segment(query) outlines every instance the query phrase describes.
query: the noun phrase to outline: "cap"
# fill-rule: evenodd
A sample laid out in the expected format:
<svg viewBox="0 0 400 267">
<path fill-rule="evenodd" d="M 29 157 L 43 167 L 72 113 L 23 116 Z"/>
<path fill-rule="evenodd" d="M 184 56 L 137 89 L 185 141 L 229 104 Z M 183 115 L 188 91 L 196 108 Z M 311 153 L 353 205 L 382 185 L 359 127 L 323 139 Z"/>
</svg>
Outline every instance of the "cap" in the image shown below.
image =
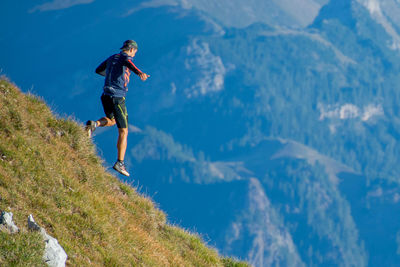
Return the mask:
<svg viewBox="0 0 400 267">
<path fill-rule="evenodd" d="M 122 50 L 129 49 L 133 48 L 137 50 L 138 48 L 138 47 L 137 43 L 133 40 L 126 40 L 123 44 L 123 45 L 120 49 Z"/>
</svg>

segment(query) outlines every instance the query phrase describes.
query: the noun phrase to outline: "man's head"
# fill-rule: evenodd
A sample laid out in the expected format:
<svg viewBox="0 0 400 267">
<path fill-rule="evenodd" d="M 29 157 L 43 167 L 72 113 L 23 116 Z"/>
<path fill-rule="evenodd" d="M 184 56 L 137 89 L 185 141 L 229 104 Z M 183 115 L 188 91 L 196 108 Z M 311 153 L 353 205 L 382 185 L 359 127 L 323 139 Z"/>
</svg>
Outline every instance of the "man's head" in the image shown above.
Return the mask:
<svg viewBox="0 0 400 267">
<path fill-rule="evenodd" d="M 133 40 L 126 40 L 123 44 L 123 45 L 120 49 L 124 52 L 128 54 L 129 56 L 134 57 L 137 51 L 138 47 L 137 43 Z"/>
</svg>

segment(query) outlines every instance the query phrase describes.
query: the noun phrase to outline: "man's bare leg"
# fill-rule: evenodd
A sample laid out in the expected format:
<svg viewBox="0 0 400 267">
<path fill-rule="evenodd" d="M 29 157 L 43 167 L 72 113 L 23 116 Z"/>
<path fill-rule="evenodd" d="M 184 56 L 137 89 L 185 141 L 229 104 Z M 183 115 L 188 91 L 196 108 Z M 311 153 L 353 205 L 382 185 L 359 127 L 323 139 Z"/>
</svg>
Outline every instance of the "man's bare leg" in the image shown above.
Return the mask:
<svg viewBox="0 0 400 267">
<path fill-rule="evenodd" d="M 114 164 L 113 168 L 120 173 L 126 176 L 130 176 L 125 167 L 124 160 L 126 150 L 127 146 L 127 142 L 128 130 L 127 128 L 119 128 L 119 135 L 117 144 L 118 152 L 118 159 L 116 163 Z"/>
<path fill-rule="evenodd" d="M 128 128 L 120 128 L 118 129 L 119 133 L 117 145 L 118 153 L 118 160 L 122 161 L 123 163 L 125 155 L 127 146 L 127 140 L 128 132 Z"/>
<path fill-rule="evenodd" d="M 106 127 L 115 125 L 116 122 L 115 119 L 109 119 L 108 117 L 104 117 L 102 118 L 97 121 L 96 120 L 97 126 L 98 127 Z"/>
<path fill-rule="evenodd" d="M 116 123 L 115 119 L 110 119 L 106 117 L 104 117 L 96 121 L 94 121 L 90 120 L 86 122 L 86 126 L 85 128 L 87 133 L 90 138 L 97 127 L 104 127 L 116 125 L 114 124 Z"/>
</svg>

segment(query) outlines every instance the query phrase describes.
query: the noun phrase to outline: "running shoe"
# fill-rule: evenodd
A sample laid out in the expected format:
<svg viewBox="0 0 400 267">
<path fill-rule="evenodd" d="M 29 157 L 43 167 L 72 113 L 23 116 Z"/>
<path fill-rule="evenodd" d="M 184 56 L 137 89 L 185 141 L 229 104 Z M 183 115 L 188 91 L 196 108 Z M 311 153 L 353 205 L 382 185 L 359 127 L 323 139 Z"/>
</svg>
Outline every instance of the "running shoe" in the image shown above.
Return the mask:
<svg viewBox="0 0 400 267">
<path fill-rule="evenodd" d="M 129 178 L 130 174 L 127 171 L 125 167 L 125 164 L 123 162 L 119 161 L 118 161 L 114 164 L 113 169 L 115 170 L 123 175 L 128 176 Z"/>
<path fill-rule="evenodd" d="M 88 135 L 88 137 L 91 137 L 96 128 L 96 122 L 91 120 L 89 120 L 86 123 L 86 125 L 85 129 Z"/>
</svg>

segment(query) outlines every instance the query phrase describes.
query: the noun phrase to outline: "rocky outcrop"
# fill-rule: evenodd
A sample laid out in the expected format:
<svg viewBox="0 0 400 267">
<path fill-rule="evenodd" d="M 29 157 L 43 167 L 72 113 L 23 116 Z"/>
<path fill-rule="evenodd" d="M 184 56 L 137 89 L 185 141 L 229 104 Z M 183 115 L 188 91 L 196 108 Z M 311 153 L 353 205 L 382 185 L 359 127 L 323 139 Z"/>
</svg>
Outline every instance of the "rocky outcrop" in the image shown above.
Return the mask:
<svg viewBox="0 0 400 267">
<path fill-rule="evenodd" d="M 7 212 L 3 211 L 1 212 L 0 221 L 0 230 L 3 231 L 13 234 L 19 232 L 19 228 L 14 224 L 13 219 L 13 213 L 11 212 Z"/>
<path fill-rule="evenodd" d="M 55 267 L 64 267 L 67 259 L 67 255 L 63 248 L 61 246 L 56 239 L 47 234 L 44 228 L 40 227 L 34 220 L 32 215 L 29 215 L 28 220 L 28 228 L 31 230 L 40 232 L 45 242 L 45 252 L 43 258 L 43 259 L 48 266 Z"/>
</svg>

